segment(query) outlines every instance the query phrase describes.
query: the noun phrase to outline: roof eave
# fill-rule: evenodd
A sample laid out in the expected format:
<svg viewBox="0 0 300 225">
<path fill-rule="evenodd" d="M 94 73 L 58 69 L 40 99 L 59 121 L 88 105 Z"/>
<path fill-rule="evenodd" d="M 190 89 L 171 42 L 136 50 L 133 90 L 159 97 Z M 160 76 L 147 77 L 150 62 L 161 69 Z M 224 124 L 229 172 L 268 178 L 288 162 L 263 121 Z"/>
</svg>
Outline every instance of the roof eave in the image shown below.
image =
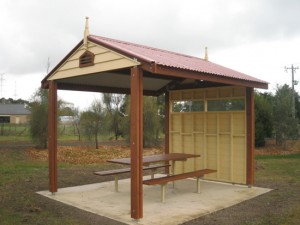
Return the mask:
<svg viewBox="0 0 300 225">
<path fill-rule="evenodd" d="M 175 68 L 161 65 L 154 64 L 156 65 L 153 65 L 154 71 L 152 71 L 153 73 L 172 76 L 177 77 L 194 79 L 199 80 L 203 80 L 213 82 L 222 83 L 231 85 L 235 85 L 249 87 L 264 89 L 268 89 L 268 83 L 266 82 L 261 82 L 257 81 L 240 79 L 232 77 L 230 77 L 214 74 L 202 72 L 192 71 L 179 68 Z"/>
</svg>

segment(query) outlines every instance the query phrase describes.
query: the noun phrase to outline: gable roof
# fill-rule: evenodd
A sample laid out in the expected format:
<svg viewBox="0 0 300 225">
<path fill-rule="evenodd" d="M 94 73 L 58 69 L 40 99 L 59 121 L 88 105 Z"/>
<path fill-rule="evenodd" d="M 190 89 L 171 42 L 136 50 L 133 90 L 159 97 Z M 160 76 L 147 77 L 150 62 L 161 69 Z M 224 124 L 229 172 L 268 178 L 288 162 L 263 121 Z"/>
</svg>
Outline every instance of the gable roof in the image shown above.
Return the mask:
<svg viewBox="0 0 300 225">
<path fill-rule="evenodd" d="M 86 45 L 82 39 L 64 58 L 42 81 L 42 88 L 48 88 L 48 80 L 56 80 L 58 85 L 58 89 L 69 90 L 96 91 L 97 92 L 130 93 L 130 69 L 134 66 L 139 66 L 144 72 L 144 94 L 153 95 L 159 95 L 183 83 L 190 83 L 194 88 L 225 85 L 232 85 L 257 88 L 268 88 L 268 83 L 264 81 L 203 59 L 174 52 L 118 40 L 94 35 L 88 35 Z M 95 56 L 95 64 L 87 67 L 80 68 L 80 57 L 86 51 L 91 51 Z"/>
<path fill-rule="evenodd" d="M 28 109 L 27 110 L 23 104 L 0 104 L 0 115 L 30 115 L 31 113 Z"/>
<path fill-rule="evenodd" d="M 149 63 L 154 63 L 158 65 L 169 67 L 177 69 L 181 69 L 190 71 L 210 74 L 237 79 L 265 84 L 267 87 L 268 83 L 267 82 L 245 74 L 225 67 L 200 58 L 182 54 L 160 49 L 137 44 L 117 40 L 94 35 L 90 35 L 88 38 L 92 41 L 106 46 L 120 51 L 124 54 L 143 60 Z"/>
</svg>

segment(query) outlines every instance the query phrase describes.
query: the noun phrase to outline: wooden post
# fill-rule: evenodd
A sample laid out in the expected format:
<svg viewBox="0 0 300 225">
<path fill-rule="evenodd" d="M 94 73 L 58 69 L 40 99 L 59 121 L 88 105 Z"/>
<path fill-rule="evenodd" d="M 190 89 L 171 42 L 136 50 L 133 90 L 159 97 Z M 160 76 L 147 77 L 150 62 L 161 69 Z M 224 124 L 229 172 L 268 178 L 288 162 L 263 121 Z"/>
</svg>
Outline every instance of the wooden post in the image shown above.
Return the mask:
<svg viewBox="0 0 300 225">
<path fill-rule="evenodd" d="M 255 124 L 254 103 L 254 88 L 251 88 L 247 87 L 246 90 L 246 120 L 247 138 L 246 143 L 247 141 L 246 148 L 246 184 L 251 187 L 254 183 L 254 161 L 255 131 Z"/>
<path fill-rule="evenodd" d="M 165 135 L 165 154 L 169 154 L 170 150 L 169 149 L 169 125 L 170 109 L 169 93 L 168 90 L 165 94 L 165 121 L 164 125 Z M 169 174 L 169 167 L 166 167 L 165 169 L 165 173 L 168 174 Z"/>
<path fill-rule="evenodd" d="M 57 190 L 57 85 L 55 81 L 49 81 L 48 105 L 48 138 L 49 170 L 49 191 L 53 193 L 58 191 Z"/>
<path fill-rule="evenodd" d="M 131 70 L 131 88 L 130 111 L 130 122 L 131 130 L 130 128 L 131 162 L 131 217 L 135 219 L 139 219 L 143 217 L 143 183 L 142 185 L 143 177 L 143 140 L 143 75 L 141 70 L 137 67 L 133 67 Z"/>
</svg>

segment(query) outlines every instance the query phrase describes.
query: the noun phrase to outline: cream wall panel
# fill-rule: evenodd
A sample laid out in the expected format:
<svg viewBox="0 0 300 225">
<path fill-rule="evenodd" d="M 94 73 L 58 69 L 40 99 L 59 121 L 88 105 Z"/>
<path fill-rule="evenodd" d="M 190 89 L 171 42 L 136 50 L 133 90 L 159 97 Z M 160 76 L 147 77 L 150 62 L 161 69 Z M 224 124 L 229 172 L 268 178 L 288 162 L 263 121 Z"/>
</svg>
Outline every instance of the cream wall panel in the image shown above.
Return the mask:
<svg viewBox="0 0 300 225">
<path fill-rule="evenodd" d="M 245 119 L 245 113 L 243 112 L 239 113 L 233 113 L 233 134 L 236 135 L 241 134 L 245 134 L 245 130 L 246 126 L 245 121 L 246 117 Z"/>
<path fill-rule="evenodd" d="M 203 90 L 195 90 L 194 93 L 194 98 L 197 99 L 203 99 L 205 95 L 205 91 Z"/>
<path fill-rule="evenodd" d="M 78 49 L 67 61 L 67 62 L 70 61 L 78 60 L 79 58 L 86 50 L 81 48 L 82 49 Z"/>
<path fill-rule="evenodd" d="M 89 50 L 88 51 L 92 52 L 95 56 L 100 55 L 107 53 L 110 53 L 111 51 L 107 49 L 100 47 L 96 46 L 92 48 L 87 49 Z M 87 50 L 83 48 L 80 49 L 71 56 L 68 61 L 77 60 L 79 60 L 80 56 Z M 113 54 L 120 56 L 118 57 L 122 57 L 118 54 L 115 54 L 115 53 Z"/>
<path fill-rule="evenodd" d="M 182 139 L 183 152 L 189 154 L 194 154 L 194 150 L 193 145 L 194 147 L 193 136 L 191 135 L 184 135 L 183 134 Z M 189 172 L 195 170 L 195 159 L 188 159 L 187 161 L 182 163 L 183 164 L 183 168 L 184 172 Z"/>
<path fill-rule="evenodd" d="M 230 181 L 231 177 L 231 136 L 229 135 L 220 135 L 219 141 L 220 139 L 219 149 L 220 147 L 219 154 L 219 177 L 220 179 Z"/>
<path fill-rule="evenodd" d="M 135 66 L 140 64 L 140 63 L 132 59 L 111 50 L 95 44 L 88 41 L 88 46 L 91 48 L 86 49 L 82 46 L 77 49 L 57 70 L 48 80 L 61 79 L 71 77 L 93 73 L 108 71 L 117 69 L 130 67 Z M 79 65 L 79 57 L 87 50 L 95 54 L 95 58 L 94 63 L 96 63 L 92 66 L 80 68 Z"/>
<path fill-rule="evenodd" d="M 182 137 L 179 133 L 174 133 L 171 135 L 172 139 L 172 147 L 173 151 L 171 152 L 177 153 L 181 153 L 183 152 L 183 148 Z M 182 162 L 178 161 L 175 164 L 175 171 L 174 169 L 175 174 L 180 173 L 182 173 L 184 171 L 183 164 Z M 172 167 L 172 169 L 171 172 L 173 169 Z"/>
<path fill-rule="evenodd" d="M 63 71 L 67 70 L 74 69 L 78 68 L 79 62 L 79 60 L 73 60 L 66 62 L 64 66 L 57 71 Z"/>
<path fill-rule="evenodd" d="M 206 133 L 209 134 L 217 134 L 217 113 L 206 113 Z"/>
<path fill-rule="evenodd" d="M 95 55 L 95 61 L 94 59 L 95 64 L 99 63 L 103 63 L 113 61 L 118 59 L 122 59 L 124 58 L 119 55 L 115 54 L 111 52 L 108 52 L 106 53 Z"/>
<path fill-rule="evenodd" d="M 204 150 L 204 134 L 194 134 L 194 154 L 199 154 L 200 156 L 200 158 L 195 161 L 195 169 L 202 169 L 206 168 L 206 164 L 205 162 L 206 156 L 206 152 Z"/>
<path fill-rule="evenodd" d="M 196 132 L 204 132 L 204 113 L 197 113 L 195 114 L 194 115 L 194 122 L 193 120 L 194 127 L 193 131 Z"/>
<path fill-rule="evenodd" d="M 233 140 L 233 180 L 238 183 L 244 183 L 246 180 L 246 142 L 244 137 L 234 137 Z"/>
<path fill-rule="evenodd" d="M 215 136 L 209 136 L 211 135 L 207 136 L 206 147 L 206 164 L 207 168 L 213 169 L 217 169 L 218 167 L 217 163 L 218 159 L 217 152 L 217 137 Z M 217 177 L 217 173 L 213 173 L 206 176 L 207 178 L 212 179 L 216 178 Z"/>
<path fill-rule="evenodd" d="M 112 61 L 109 62 L 96 64 L 93 66 L 85 67 L 81 68 L 77 68 L 59 71 L 53 74 L 48 80 L 51 80 L 60 79 L 72 77 L 89 74 L 92 73 L 109 71 L 117 69 L 131 67 L 136 65 L 136 63 L 134 62 L 129 61 L 125 59 L 121 59 Z"/>
<path fill-rule="evenodd" d="M 182 115 L 182 133 L 192 133 L 193 131 L 193 114 L 186 114 L 186 113 Z"/>
<path fill-rule="evenodd" d="M 189 100 L 193 99 L 193 91 L 189 90 L 187 91 L 182 91 L 182 100 Z"/>
<path fill-rule="evenodd" d="M 219 130 L 222 134 L 222 132 L 227 133 L 231 132 L 231 113 L 220 113 L 219 116 Z"/>
<path fill-rule="evenodd" d="M 108 52 L 109 52 L 111 51 L 107 49 L 100 46 L 96 46 L 95 44 L 95 46 L 88 48 L 88 52 L 89 51 L 95 54 L 95 55 L 102 54 Z"/>
<path fill-rule="evenodd" d="M 173 132 L 180 132 L 181 130 L 181 114 L 171 114 L 170 119 L 170 131 Z"/>
<path fill-rule="evenodd" d="M 216 88 L 208 88 L 210 89 L 206 89 L 206 98 L 217 98 L 218 96 L 218 89 Z"/>
<path fill-rule="evenodd" d="M 241 97 L 245 96 L 245 88 L 241 87 L 234 87 L 233 90 L 233 97 Z"/>
<path fill-rule="evenodd" d="M 179 133 L 177 134 L 178 133 L 174 133 L 170 135 L 171 141 L 170 146 L 172 150 L 172 152 L 177 153 L 181 153 L 182 151 L 181 139 L 181 135 Z"/>
<path fill-rule="evenodd" d="M 206 168 L 215 169 L 219 172 L 205 176 L 206 179 L 221 181 L 236 183 L 246 183 L 246 116 L 245 111 L 237 111 L 207 112 L 205 109 L 204 112 L 193 112 L 171 113 L 170 120 L 170 133 L 171 131 L 170 142 L 175 142 L 170 145 L 170 152 L 182 152 L 196 154 L 200 154 L 201 158 L 190 159 L 185 163 L 178 163 L 177 173 L 187 171 Z M 223 87 L 221 88 L 213 88 L 178 91 L 170 92 L 170 100 L 187 100 L 203 99 L 205 105 L 207 99 L 245 98 L 245 88 L 241 87 Z"/>
<path fill-rule="evenodd" d="M 232 87 L 228 87 L 224 88 L 220 88 L 219 91 L 219 97 L 232 97 L 232 89 L 233 91 Z"/>
</svg>

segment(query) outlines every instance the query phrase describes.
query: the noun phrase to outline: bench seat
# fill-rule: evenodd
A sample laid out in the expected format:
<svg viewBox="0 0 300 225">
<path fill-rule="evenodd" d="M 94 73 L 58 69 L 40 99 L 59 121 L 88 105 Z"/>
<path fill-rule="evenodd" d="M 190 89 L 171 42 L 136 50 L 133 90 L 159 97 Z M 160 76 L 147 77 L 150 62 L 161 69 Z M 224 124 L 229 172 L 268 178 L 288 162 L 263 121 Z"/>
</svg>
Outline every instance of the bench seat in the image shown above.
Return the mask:
<svg viewBox="0 0 300 225">
<path fill-rule="evenodd" d="M 162 177 L 145 180 L 144 179 L 143 184 L 148 185 L 157 185 L 157 184 L 161 185 L 161 201 L 164 202 L 165 202 L 165 186 L 166 186 L 168 182 L 174 182 L 174 181 L 183 179 L 196 177 L 197 179 L 197 193 L 200 193 L 200 178 L 204 176 L 206 174 L 217 172 L 216 170 L 208 169 L 201 169 L 203 170 L 199 170 L 185 173 Z"/>
<path fill-rule="evenodd" d="M 128 168 L 114 169 L 113 170 L 101 171 L 93 172 L 94 175 L 105 176 L 110 175 L 114 175 L 115 179 L 115 191 L 118 192 L 118 175 L 121 174 L 127 173 L 131 172 L 131 168 L 129 166 Z M 154 174 L 155 170 L 156 170 L 160 168 L 165 168 L 171 166 L 168 164 L 155 164 L 153 165 L 145 166 L 144 165 L 143 170 L 151 170 L 151 178 L 154 179 Z"/>
</svg>

